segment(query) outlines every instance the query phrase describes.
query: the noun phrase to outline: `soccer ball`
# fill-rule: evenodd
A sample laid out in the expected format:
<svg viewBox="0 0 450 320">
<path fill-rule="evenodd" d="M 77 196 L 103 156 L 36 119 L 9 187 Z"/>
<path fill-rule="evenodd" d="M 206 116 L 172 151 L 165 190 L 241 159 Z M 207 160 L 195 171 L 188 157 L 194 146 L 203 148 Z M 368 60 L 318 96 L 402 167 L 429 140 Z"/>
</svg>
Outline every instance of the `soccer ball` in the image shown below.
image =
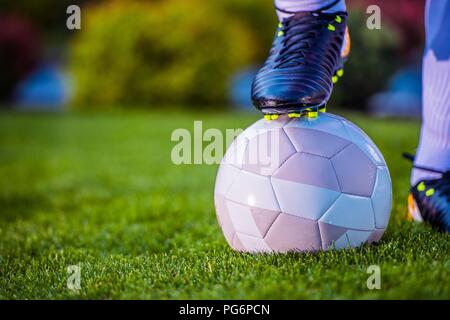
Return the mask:
<svg viewBox="0 0 450 320">
<path fill-rule="evenodd" d="M 246 252 L 266 252 L 311 251 L 356 247 L 366 243 L 379 242 L 388 224 L 392 202 L 392 192 L 390 176 L 383 156 L 369 137 L 358 127 L 342 117 L 325 113 L 314 119 L 281 117 L 275 121 L 268 122 L 261 119 L 241 133 L 229 147 L 220 165 L 215 184 L 215 207 L 218 220 L 228 244 L 235 250 Z"/>
</svg>

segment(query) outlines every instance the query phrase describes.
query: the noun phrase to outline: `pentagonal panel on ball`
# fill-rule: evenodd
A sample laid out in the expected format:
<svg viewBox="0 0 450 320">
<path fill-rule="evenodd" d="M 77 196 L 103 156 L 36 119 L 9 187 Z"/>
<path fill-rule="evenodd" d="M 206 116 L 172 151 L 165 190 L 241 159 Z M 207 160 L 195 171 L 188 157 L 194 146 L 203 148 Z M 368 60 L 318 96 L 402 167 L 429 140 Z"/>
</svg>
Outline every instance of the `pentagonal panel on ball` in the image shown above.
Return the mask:
<svg viewBox="0 0 450 320">
<path fill-rule="evenodd" d="M 238 251 L 243 252 L 245 252 L 247 250 L 239 238 L 238 234 L 236 233 L 234 233 L 234 236 L 231 244 L 230 244 L 232 248 L 233 248 Z"/>
<path fill-rule="evenodd" d="M 392 191 L 391 182 L 388 169 L 387 167 L 378 167 L 376 180 L 374 189 L 371 198 L 375 216 L 375 220 L 376 228 L 382 229 L 387 227 L 389 221 L 392 203 Z"/>
<path fill-rule="evenodd" d="M 243 170 L 266 176 L 272 175 L 279 167 L 283 163 L 292 155 L 296 152 L 294 147 L 284 131 L 281 129 L 275 129 L 273 130 L 269 130 L 255 136 L 249 140 L 243 161 Z"/>
<path fill-rule="evenodd" d="M 334 156 L 331 160 L 337 176 L 342 192 L 355 195 L 370 197 L 372 194 L 375 182 L 377 169 L 376 165 L 355 145 L 351 144 Z"/>
<path fill-rule="evenodd" d="M 339 197 L 331 206 L 320 219 L 320 221 L 329 224 L 350 229 L 365 230 L 372 230 L 375 228 L 374 215 L 371 200 L 370 198 L 345 194 L 341 194 Z"/>
<path fill-rule="evenodd" d="M 279 252 L 294 251 L 310 251 L 319 250 L 321 247 L 321 243 L 320 234 L 317 222 L 310 220 L 301 218 L 287 214 L 281 213 L 270 228 L 264 239 L 271 249 Z"/>
<path fill-rule="evenodd" d="M 228 199 L 241 204 L 275 211 L 280 211 L 274 192 L 271 185 L 270 178 L 244 171 L 241 171 L 229 189 L 226 196 Z"/>
<path fill-rule="evenodd" d="M 228 148 L 221 162 L 221 165 L 227 164 L 228 165 L 234 166 L 237 168 L 241 169 L 247 146 L 249 140 L 242 136 L 238 136 Z"/>
<path fill-rule="evenodd" d="M 217 218 L 226 239 L 229 244 L 232 245 L 233 237 L 235 233 L 233 225 L 228 211 L 227 202 L 226 197 L 220 194 L 215 194 L 215 206 Z"/>
<path fill-rule="evenodd" d="M 296 153 L 291 157 L 274 173 L 273 178 L 305 184 L 341 192 L 337 178 L 330 160 L 324 157 L 319 156 L 306 153 Z"/>
<path fill-rule="evenodd" d="M 239 239 L 241 244 L 245 247 L 247 251 L 252 252 L 268 252 L 272 251 L 264 239 L 256 237 L 251 236 L 237 232 L 236 234 Z"/>
<path fill-rule="evenodd" d="M 307 184 L 299 183 L 281 179 L 272 178 L 272 183 L 281 211 L 296 216 L 313 220 L 317 220 L 321 217 L 340 195 L 340 192 Z"/>
<path fill-rule="evenodd" d="M 349 247 L 358 247 L 362 245 L 363 243 L 367 242 L 370 237 L 372 232 L 371 231 L 351 230 L 347 230 L 345 234 L 344 234 L 338 239 L 334 242 L 332 246 L 331 246 L 327 248 L 342 249 Z"/>
<path fill-rule="evenodd" d="M 352 123 L 346 120 L 343 120 L 344 125 L 350 137 L 350 140 L 362 150 L 376 165 L 386 165 L 385 161 L 381 153 L 376 146 L 372 141 L 367 134 L 358 127 Z"/>
<path fill-rule="evenodd" d="M 297 151 L 321 156 L 330 158 L 350 144 L 351 142 L 338 136 L 323 131 L 306 128 L 288 127 L 284 129 L 295 147 Z"/>
<path fill-rule="evenodd" d="M 344 227 L 340 227 L 332 224 L 325 223 L 321 221 L 318 222 L 318 223 L 320 231 L 322 246 L 324 250 L 332 246 L 334 242 L 338 240 L 344 234 L 345 234 L 348 229 Z"/>
<path fill-rule="evenodd" d="M 280 212 L 264 209 L 254 207 L 250 207 L 250 210 L 254 220 L 254 222 L 259 230 L 261 235 L 264 237 L 271 226 L 280 213 Z"/>
<path fill-rule="evenodd" d="M 253 236 L 262 238 L 264 234 L 262 234 L 256 224 L 252 214 L 249 206 L 236 203 L 232 201 L 227 200 L 226 204 L 231 221 L 235 231 L 241 233 Z"/>
<path fill-rule="evenodd" d="M 237 177 L 240 172 L 240 169 L 232 165 L 223 163 L 219 168 L 215 184 L 215 188 L 214 193 L 217 194 L 225 195 L 231 185 Z"/>
</svg>

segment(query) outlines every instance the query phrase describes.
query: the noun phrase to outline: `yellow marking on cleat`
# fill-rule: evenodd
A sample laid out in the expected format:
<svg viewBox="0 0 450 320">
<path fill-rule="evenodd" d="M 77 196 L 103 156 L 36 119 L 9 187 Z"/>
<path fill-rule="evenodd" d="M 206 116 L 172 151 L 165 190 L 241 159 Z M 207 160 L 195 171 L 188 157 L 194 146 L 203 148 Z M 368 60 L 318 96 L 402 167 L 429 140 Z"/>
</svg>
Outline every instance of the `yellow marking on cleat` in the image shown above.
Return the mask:
<svg viewBox="0 0 450 320">
<path fill-rule="evenodd" d="M 280 30 L 277 35 L 279 36 L 277 37 L 280 37 L 284 35 L 284 32 L 281 30 Z"/>
<path fill-rule="evenodd" d="M 319 112 L 326 113 L 326 106 L 319 108 Z"/>
<path fill-rule="evenodd" d="M 327 28 L 329 29 L 327 30 L 334 31 L 335 31 L 335 26 L 330 24 L 328 24 Z"/>
<path fill-rule="evenodd" d="M 318 116 L 318 111 L 309 111 L 307 114 L 308 118 L 317 118 Z"/>
<path fill-rule="evenodd" d="M 272 120 L 277 120 L 279 117 L 279 115 L 277 114 L 272 114 L 270 118 Z"/>
<path fill-rule="evenodd" d="M 265 116 L 264 114 L 264 119 L 267 121 L 271 121 L 271 115 L 267 114 Z"/>
<path fill-rule="evenodd" d="M 288 116 L 290 118 L 300 118 L 301 114 L 299 113 L 289 113 Z"/>
<path fill-rule="evenodd" d="M 424 191 L 426 187 L 425 186 L 424 182 L 422 182 L 417 186 L 417 190 L 422 192 L 423 191 Z"/>
<path fill-rule="evenodd" d="M 332 79 L 333 84 L 334 84 L 338 82 L 338 77 L 337 76 L 333 76 Z"/>
<path fill-rule="evenodd" d="M 427 196 L 428 197 L 432 196 L 435 192 L 435 189 L 433 188 L 430 189 L 425 192 L 426 197 Z"/>
<path fill-rule="evenodd" d="M 342 21 L 342 18 L 338 15 L 335 17 L 335 21 L 339 23 L 343 22 Z"/>
<path fill-rule="evenodd" d="M 279 21 L 278 27 L 281 28 L 283 27 L 283 24 L 280 22 Z"/>
<path fill-rule="evenodd" d="M 342 77 L 344 73 L 344 70 L 343 69 L 339 69 L 338 71 L 337 69 L 337 76 Z"/>
</svg>

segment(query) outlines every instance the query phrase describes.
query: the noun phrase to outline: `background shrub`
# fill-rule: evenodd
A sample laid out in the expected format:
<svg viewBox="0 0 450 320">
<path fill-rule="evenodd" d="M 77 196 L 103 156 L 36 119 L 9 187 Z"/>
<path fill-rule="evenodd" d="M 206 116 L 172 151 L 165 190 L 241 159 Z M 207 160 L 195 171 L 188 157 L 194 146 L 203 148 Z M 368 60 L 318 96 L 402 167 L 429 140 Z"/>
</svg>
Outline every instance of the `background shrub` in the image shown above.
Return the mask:
<svg viewBox="0 0 450 320">
<path fill-rule="evenodd" d="M 162 2 L 114 1 L 84 9 L 82 32 L 73 41 L 70 68 L 73 73 L 76 85 L 75 103 L 80 109 L 90 104 L 105 108 L 112 105 L 125 104 L 150 105 L 156 103 L 172 104 L 183 103 L 198 106 L 210 104 L 220 104 L 226 101 L 228 80 L 235 71 L 255 61 L 258 49 L 255 44 L 253 35 L 243 23 L 221 8 L 221 2 L 194 0 L 167 0 Z"/>
<path fill-rule="evenodd" d="M 396 30 L 383 21 L 382 30 L 369 30 L 366 26 L 367 15 L 362 11 L 352 10 L 349 14 L 349 28 L 351 40 L 351 50 L 349 58 L 345 65 L 345 75 L 335 86 L 332 97 L 329 105 L 357 109 L 363 109 L 369 97 L 386 87 L 389 77 L 401 66 L 400 62 L 398 42 L 400 41 Z"/>
</svg>

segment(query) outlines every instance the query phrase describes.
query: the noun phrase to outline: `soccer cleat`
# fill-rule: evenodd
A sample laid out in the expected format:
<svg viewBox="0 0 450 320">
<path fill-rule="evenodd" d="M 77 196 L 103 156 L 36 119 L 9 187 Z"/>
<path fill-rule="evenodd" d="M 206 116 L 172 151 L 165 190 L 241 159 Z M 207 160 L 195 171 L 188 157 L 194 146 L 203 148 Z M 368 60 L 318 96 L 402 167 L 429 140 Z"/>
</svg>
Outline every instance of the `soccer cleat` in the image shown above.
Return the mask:
<svg viewBox="0 0 450 320">
<path fill-rule="evenodd" d="M 314 119 L 318 117 L 319 113 L 325 113 L 326 111 L 326 106 L 322 106 L 320 107 L 311 108 L 306 108 L 300 112 L 290 112 L 287 114 L 289 119 L 290 118 L 299 118 L 303 116 L 310 119 Z M 264 115 L 264 119 L 268 121 L 269 122 L 273 120 L 277 120 L 279 118 L 280 114 L 272 114 L 268 113 Z"/>
<path fill-rule="evenodd" d="M 266 115 L 287 114 L 293 117 L 302 116 L 315 117 L 326 104 L 331 94 L 333 86 L 343 75 L 343 65 L 350 51 L 350 40 L 347 28 L 347 12 L 340 12 L 331 14 L 322 12 L 323 9 L 312 12 L 298 12 L 280 22 L 276 34 L 269 56 L 252 83 L 252 100 L 254 105 Z"/>
<path fill-rule="evenodd" d="M 420 222 L 425 221 L 431 224 L 436 229 L 440 231 L 450 233 L 450 171 L 442 172 L 429 168 L 418 166 L 413 166 L 416 168 L 437 173 L 441 173 L 442 177 L 437 179 L 423 180 L 418 182 L 411 189 L 408 198 L 408 208 L 407 219 L 411 221 L 415 220 Z M 403 155 L 410 159 L 414 158 L 408 155 Z"/>
</svg>

